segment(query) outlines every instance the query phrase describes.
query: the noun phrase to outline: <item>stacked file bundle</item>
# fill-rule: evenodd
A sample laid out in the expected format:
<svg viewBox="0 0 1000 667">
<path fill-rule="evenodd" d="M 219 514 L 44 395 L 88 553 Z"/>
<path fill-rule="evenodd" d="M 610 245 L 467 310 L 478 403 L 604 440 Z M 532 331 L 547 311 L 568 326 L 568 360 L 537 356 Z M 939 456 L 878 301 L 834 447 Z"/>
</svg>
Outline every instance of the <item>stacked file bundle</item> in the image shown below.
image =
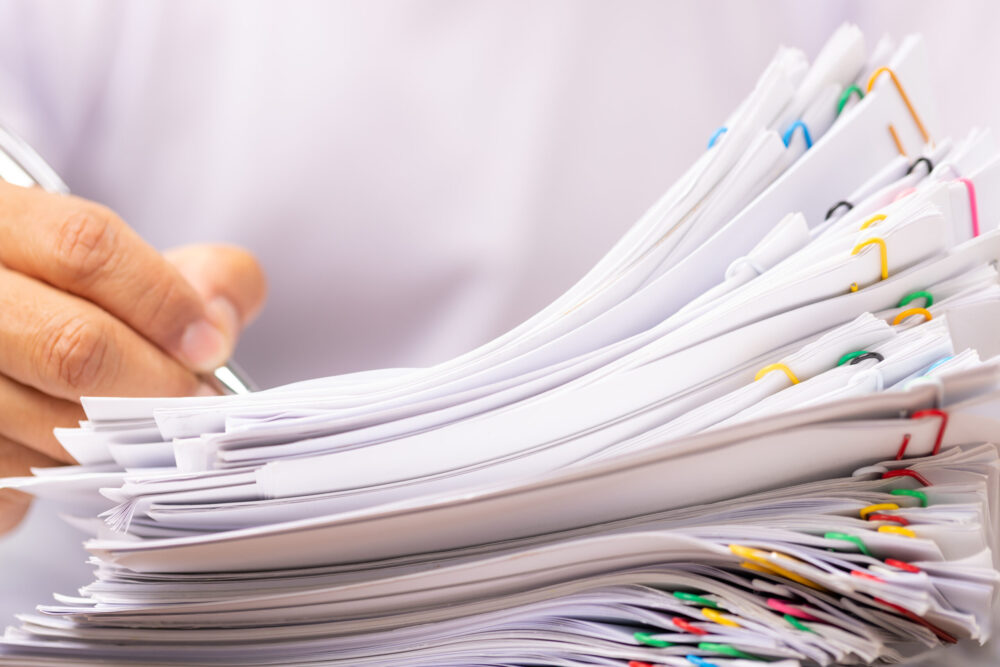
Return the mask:
<svg viewBox="0 0 1000 667">
<path fill-rule="evenodd" d="M 936 137 L 926 53 L 919 37 L 880 40 L 869 52 L 858 29 L 848 25 L 836 32 L 810 66 L 800 51 L 781 48 L 748 97 L 712 136 L 708 149 L 586 276 L 550 306 L 498 339 L 439 366 L 322 378 L 249 395 L 182 399 L 85 399 L 88 422 L 56 434 L 80 465 L 2 483 L 67 504 L 69 522 L 88 532 L 96 581 L 21 618 L 0 643 L 0 665 L 135 664 L 506 666 L 832 664 L 898 663 L 949 644 L 985 643 L 999 622 L 992 610 L 1000 588 L 997 557 L 1000 419 L 1000 288 L 996 265 L 1000 257 L 1000 154 L 989 131 L 973 131 L 961 142 Z"/>
</svg>

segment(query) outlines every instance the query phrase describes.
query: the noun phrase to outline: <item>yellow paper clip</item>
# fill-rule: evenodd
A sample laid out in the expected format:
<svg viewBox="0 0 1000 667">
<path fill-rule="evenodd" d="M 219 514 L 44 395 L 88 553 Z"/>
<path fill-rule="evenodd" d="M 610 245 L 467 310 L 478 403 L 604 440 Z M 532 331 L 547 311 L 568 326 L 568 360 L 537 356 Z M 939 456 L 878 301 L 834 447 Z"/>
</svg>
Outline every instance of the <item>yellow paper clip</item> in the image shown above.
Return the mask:
<svg viewBox="0 0 1000 667">
<path fill-rule="evenodd" d="M 914 315 L 923 315 L 926 321 L 931 321 L 933 317 L 929 310 L 925 308 L 915 307 L 903 311 L 896 315 L 893 321 L 893 325 L 897 325 L 907 318 Z"/>
<path fill-rule="evenodd" d="M 879 504 L 873 504 L 860 509 L 859 512 L 861 519 L 867 519 L 868 514 L 888 510 L 897 510 L 901 507 L 895 503 L 881 503 Z"/>
<path fill-rule="evenodd" d="M 880 250 L 881 274 L 881 279 L 884 280 L 888 278 L 887 250 L 885 241 L 881 238 L 875 237 L 862 242 L 855 246 L 851 253 L 852 256 L 857 254 L 864 248 L 870 245 L 878 245 Z M 855 281 L 850 288 L 851 293 L 858 291 L 858 285 Z"/>
<path fill-rule="evenodd" d="M 860 230 L 863 230 L 876 223 L 885 220 L 887 216 L 884 214 L 878 214 L 873 216 L 866 221 L 861 225 Z"/>
<path fill-rule="evenodd" d="M 771 561 L 767 552 L 747 546 L 735 544 L 730 544 L 729 549 L 736 555 L 751 562 L 743 564 L 745 568 L 757 571 L 765 571 L 771 574 L 776 574 L 816 590 L 825 590 L 822 586 Z M 773 552 L 772 556 L 793 560 L 789 557 Z"/>
<path fill-rule="evenodd" d="M 756 374 L 754 378 L 754 382 L 773 371 L 780 371 L 784 372 L 793 385 L 799 383 L 798 379 L 785 363 L 774 363 L 766 366 L 760 369 Z"/>
<path fill-rule="evenodd" d="M 884 73 L 888 73 L 892 80 L 900 96 L 911 115 L 921 135 L 926 143 L 932 143 L 928 133 L 906 93 L 892 69 L 888 67 L 881 67 L 872 74 L 869 80 L 867 87 L 867 92 L 871 92 L 873 86 L 878 77 Z M 889 130 L 900 154 L 906 156 L 907 154 L 904 149 L 896 131 L 893 125 L 890 122 Z"/>
<path fill-rule="evenodd" d="M 718 624 L 729 627 L 740 628 L 741 626 L 737 623 L 723 616 L 719 611 L 707 607 L 702 609 L 702 614 L 708 619 Z"/>
<path fill-rule="evenodd" d="M 912 538 L 916 537 L 914 531 L 908 528 L 900 526 L 885 525 L 878 528 L 878 532 L 883 533 L 895 534 Z"/>
</svg>

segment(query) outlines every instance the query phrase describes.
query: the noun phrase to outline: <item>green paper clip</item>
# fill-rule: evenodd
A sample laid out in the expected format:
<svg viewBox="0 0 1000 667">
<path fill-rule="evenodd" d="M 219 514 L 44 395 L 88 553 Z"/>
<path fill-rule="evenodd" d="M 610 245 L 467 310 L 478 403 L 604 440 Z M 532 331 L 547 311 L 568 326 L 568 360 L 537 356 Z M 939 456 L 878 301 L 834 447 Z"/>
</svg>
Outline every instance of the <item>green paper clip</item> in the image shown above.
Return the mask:
<svg viewBox="0 0 1000 667">
<path fill-rule="evenodd" d="M 797 629 L 802 631 L 814 633 L 816 632 L 803 624 L 797 619 L 793 616 L 789 614 L 784 614 L 784 619 L 790 624 Z"/>
<path fill-rule="evenodd" d="M 864 92 L 856 85 L 851 85 L 845 89 L 838 100 L 837 111 L 838 117 L 853 93 L 858 96 L 859 100 L 864 98 Z"/>
<path fill-rule="evenodd" d="M 868 351 L 864 350 L 857 350 L 859 351 L 850 352 L 842 356 L 837 363 L 838 367 L 843 365 L 853 359 L 869 353 Z"/>
<path fill-rule="evenodd" d="M 928 500 L 925 492 L 919 490 L 901 489 L 894 489 L 890 491 L 890 494 L 898 496 L 909 496 L 917 498 L 920 502 L 921 507 L 928 507 Z"/>
<path fill-rule="evenodd" d="M 753 660 L 762 660 L 762 659 L 739 650 L 732 646 L 725 644 L 703 642 L 698 644 L 699 649 L 727 655 L 732 657 Z"/>
<path fill-rule="evenodd" d="M 856 545 L 861 552 L 865 555 L 872 557 L 872 554 L 862 540 L 857 536 L 839 532 L 828 532 L 823 535 L 825 539 L 841 540 L 850 542 Z"/>
<path fill-rule="evenodd" d="M 678 599 L 698 604 L 703 606 L 707 606 L 713 609 L 718 609 L 719 607 L 717 603 L 711 600 L 701 596 L 683 591 L 676 591 L 672 594 Z"/>
<path fill-rule="evenodd" d="M 674 645 L 672 643 L 657 639 L 648 633 L 640 632 L 635 632 L 633 636 L 638 643 L 653 647 L 662 648 L 670 647 Z"/>
<path fill-rule="evenodd" d="M 897 307 L 901 308 L 906 306 L 911 302 L 919 298 L 923 298 L 925 301 L 923 308 L 928 308 L 933 305 L 934 299 L 931 293 L 927 291 L 917 291 L 904 296 L 899 302 Z"/>
</svg>

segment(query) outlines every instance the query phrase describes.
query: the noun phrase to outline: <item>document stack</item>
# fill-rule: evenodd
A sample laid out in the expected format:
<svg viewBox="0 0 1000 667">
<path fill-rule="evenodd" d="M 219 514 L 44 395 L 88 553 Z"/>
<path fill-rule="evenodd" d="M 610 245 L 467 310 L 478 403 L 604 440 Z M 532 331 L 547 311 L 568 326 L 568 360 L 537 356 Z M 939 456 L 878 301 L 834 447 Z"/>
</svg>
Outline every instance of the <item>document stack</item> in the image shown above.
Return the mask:
<svg viewBox="0 0 1000 667">
<path fill-rule="evenodd" d="M 869 49 L 856 26 L 843 26 L 810 64 L 798 49 L 781 48 L 742 104 L 707 138 L 708 148 L 587 275 L 543 311 L 492 342 L 433 368 L 376 371 L 312 380 L 248 395 L 165 399 L 85 398 L 88 421 L 56 435 L 80 464 L 2 483 L 65 504 L 67 521 L 86 532 L 96 579 L 75 594 L 58 593 L 6 631 L 0 644 L 0 665 L 226 665 L 726 667 L 901 663 L 941 650 L 940 665 L 990 639 L 997 627 L 1000 406 L 1000 230 L 1000 152 L 990 131 L 973 130 L 961 141 L 938 136 L 926 48 L 920 37 L 884 38 Z"/>
</svg>

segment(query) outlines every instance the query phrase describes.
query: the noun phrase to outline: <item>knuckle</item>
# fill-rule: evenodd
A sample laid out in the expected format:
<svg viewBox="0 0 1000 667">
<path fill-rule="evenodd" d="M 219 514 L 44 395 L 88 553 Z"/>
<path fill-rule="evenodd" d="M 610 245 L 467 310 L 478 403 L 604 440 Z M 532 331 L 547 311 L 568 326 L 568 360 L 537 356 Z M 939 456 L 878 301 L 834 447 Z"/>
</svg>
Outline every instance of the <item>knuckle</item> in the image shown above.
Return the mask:
<svg viewBox="0 0 1000 667">
<path fill-rule="evenodd" d="M 40 347 L 43 357 L 40 366 L 55 378 L 72 390 L 83 390 L 96 385 L 106 371 L 105 366 L 109 356 L 109 337 L 100 326 L 83 318 L 75 317 L 49 330 Z"/>
<path fill-rule="evenodd" d="M 59 225 L 54 250 L 56 267 L 66 279 L 72 282 L 85 282 L 109 267 L 115 257 L 118 243 L 118 226 L 116 216 L 108 210 L 95 206 L 83 209 L 75 210 L 65 217 Z"/>
<path fill-rule="evenodd" d="M 190 320 L 196 316 L 196 303 L 187 298 L 181 289 L 177 278 L 167 273 L 151 279 L 142 297 L 135 303 L 133 316 L 140 329 L 154 333 L 155 338 L 169 337 L 170 333 L 179 334 Z"/>
</svg>

